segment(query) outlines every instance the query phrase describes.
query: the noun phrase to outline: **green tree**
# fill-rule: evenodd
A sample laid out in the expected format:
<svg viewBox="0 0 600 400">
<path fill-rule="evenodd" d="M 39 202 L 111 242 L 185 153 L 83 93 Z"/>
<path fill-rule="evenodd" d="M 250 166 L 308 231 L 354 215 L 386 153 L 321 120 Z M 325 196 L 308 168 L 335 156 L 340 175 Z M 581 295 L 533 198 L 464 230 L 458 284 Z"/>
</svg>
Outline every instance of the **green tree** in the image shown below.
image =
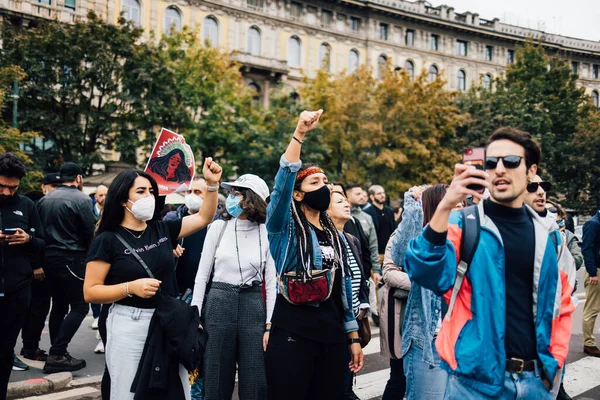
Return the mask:
<svg viewBox="0 0 600 400">
<path fill-rule="evenodd" d="M 8 152 L 12 152 L 23 160 L 28 168 L 28 175 L 21 181 L 20 192 L 25 193 L 31 190 L 37 190 L 43 176 L 41 172 L 36 170 L 33 162 L 29 155 L 22 150 L 21 144 L 30 142 L 36 135 L 31 132 L 23 132 L 17 128 L 9 125 L 2 119 L 0 119 L 0 155 Z M 0 68 L 0 110 L 4 110 L 6 105 L 6 100 L 10 92 L 7 88 L 11 88 L 14 82 L 20 83 L 26 76 L 19 67 L 12 66 L 10 67 L 4 67 Z"/>
<path fill-rule="evenodd" d="M 22 30 L 5 25 L 3 30 L 2 63 L 19 66 L 27 75 L 27 79 L 22 82 L 19 109 L 19 121 L 23 129 L 37 132 L 55 145 L 53 153 L 37 151 L 36 158 L 46 157 L 46 165 L 63 161 L 75 160 L 90 173 L 93 162 L 102 161 L 101 150 L 115 149 L 116 133 L 128 125 L 128 121 L 123 117 L 128 106 L 125 95 L 127 88 L 123 87 L 123 72 L 132 67 L 129 62 L 144 31 L 121 18 L 116 25 L 106 23 L 90 12 L 86 22 L 76 22 L 72 24 L 63 24 L 56 21 L 45 22 L 32 29 Z"/>
<path fill-rule="evenodd" d="M 583 137 L 578 131 L 584 128 L 594 110 L 588 109 L 589 99 L 583 88 L 577 86 L 577 75 L 572 72 L 569 65 L 557 55 L 549 57 L 541 45 L 529 42 L 517 49 L 516 62 L 508 67 L 505 75 L 494 80 L 492 90 L 483 88 L 481 85 L 472 87 L 467 93 L 459 96 L 456 103 L 461 111 L 469 116 L 466 123 L 457 130 L 457 137 L 451 145 L 457 152 L 466 147 L 484 145 L 487 138 L 493 131 L 502 126 L 511 126 L 531 133 L 541 146 L 543 155 L 541 169 L 546 180 L 551 180 L 555 185 L 555 192 L 565 200 L 565 204 L 572 207 L 589 207 L 592 197 L 589 192 L 582 195 L 582 190 L 590 187 L 582 173 L 577 172 L 586 167 L 590 160 L 578 164 L 581 160 L 577 139 Z"/>
</svg>

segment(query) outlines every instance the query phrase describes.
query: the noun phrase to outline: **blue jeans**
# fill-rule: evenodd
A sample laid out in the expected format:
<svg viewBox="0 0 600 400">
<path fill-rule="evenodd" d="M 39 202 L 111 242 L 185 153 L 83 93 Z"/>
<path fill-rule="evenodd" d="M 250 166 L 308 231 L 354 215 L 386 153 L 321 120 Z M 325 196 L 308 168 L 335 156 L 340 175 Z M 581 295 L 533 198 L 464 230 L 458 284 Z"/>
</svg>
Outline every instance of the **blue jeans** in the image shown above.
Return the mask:
<svg viewBox="0 0 600 400">
<path fill-rule="evenodd" d="M 505 372 L 504 389 L 499 397 L 489 397 L 474 389 L 465 385 L 454 375 L 450 375 L 444 399 L 461 400 L 469 399 L 486 400 L 525 400 L 529 399 L 542 400 L 552 400 L 556 398 L 560 385 L 560 381 L 556 383 L 552 391 L 549 391 L 544 384 L 537 366 L 535 371 L 525 371 L 520 374 Z"/>
<path fill-rule="evenodd" d="M 404 369 L 406 377 L 407 393 L 407 400 L 438 400 L 442 398 L 446 389 L 448 375 L 446 371 L 440 368 L 440 358 L 435 347 L 435 343 L 432 345 L 434 365 L 430 365 L 423 360 L 423 350 L 413 342 L 403 358 L 404 362 Z"/>
</svg>

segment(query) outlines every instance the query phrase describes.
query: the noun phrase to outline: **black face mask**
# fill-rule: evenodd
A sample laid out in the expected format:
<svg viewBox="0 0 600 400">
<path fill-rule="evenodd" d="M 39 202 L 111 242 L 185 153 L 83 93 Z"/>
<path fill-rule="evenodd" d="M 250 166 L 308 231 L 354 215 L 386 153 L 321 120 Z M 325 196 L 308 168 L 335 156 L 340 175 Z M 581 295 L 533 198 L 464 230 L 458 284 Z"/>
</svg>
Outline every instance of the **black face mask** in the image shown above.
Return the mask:
<svg viewBox="0 0 600 400">
<path fill-rule="evenodd" d="M 314 191 L 310 192 L 305 192 L 303 202 L 311 208 L 318 211 L 326 211 L 330 204 L 331 192 L 328 186 L 324 185 L 323 187 Z"/>
</svg>

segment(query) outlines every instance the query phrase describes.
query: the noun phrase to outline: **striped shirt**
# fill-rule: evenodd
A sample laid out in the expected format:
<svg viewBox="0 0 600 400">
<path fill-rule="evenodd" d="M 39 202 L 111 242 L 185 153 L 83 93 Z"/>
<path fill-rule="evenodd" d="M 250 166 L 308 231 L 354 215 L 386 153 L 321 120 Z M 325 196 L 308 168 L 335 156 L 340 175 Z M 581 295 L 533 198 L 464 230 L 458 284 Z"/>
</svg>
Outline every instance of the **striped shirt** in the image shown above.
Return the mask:
<svg viewBox="0 0 600 400">
<path fill-rule="evenodd" d="M 353 276 L 351 280 L 352 286 L 352 303 L 353 311 L 356 318 L 359 313 L 360 303 L 359 298 L 359 294 L 361 283 L 362 277 L 362 273 L 358 264 L 354 256 L 350 246 L 346 241 L 346 248 L 348 256 L 348 262 L 350 267 L 352 271 Z"/>
</svg>

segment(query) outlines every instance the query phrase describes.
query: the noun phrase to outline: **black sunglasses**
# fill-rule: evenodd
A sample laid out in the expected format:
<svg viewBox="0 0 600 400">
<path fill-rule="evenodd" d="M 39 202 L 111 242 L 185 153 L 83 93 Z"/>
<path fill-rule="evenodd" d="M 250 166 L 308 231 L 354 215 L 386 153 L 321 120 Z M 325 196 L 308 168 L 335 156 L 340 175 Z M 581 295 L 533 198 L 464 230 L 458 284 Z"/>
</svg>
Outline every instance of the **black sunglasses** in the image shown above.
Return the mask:
<svg viewBox="0 0 600 400">
<path fill-rule="evenodd" d="M 552 186 L 553 185 L 549 182 L 529 182 L 527 186 L 527 190 L 529 193 L 533 193 L 537 192 L 538 188 L 540 187 L 545 191 L 543 192 L 548 192 L 551 190 Z"/>
<path fill-rule="evenodd" d="M 508 169 L 515 169 L 519 167 L 523 158 L 522 156 L 510 155 L 509 156 L 499 157 L 490 156 L 486 157 L 485 162 L 485 170 L 491 170 L 496 169 L 499 160 L 502 160 L 504 167 Z"/>
</svg>

